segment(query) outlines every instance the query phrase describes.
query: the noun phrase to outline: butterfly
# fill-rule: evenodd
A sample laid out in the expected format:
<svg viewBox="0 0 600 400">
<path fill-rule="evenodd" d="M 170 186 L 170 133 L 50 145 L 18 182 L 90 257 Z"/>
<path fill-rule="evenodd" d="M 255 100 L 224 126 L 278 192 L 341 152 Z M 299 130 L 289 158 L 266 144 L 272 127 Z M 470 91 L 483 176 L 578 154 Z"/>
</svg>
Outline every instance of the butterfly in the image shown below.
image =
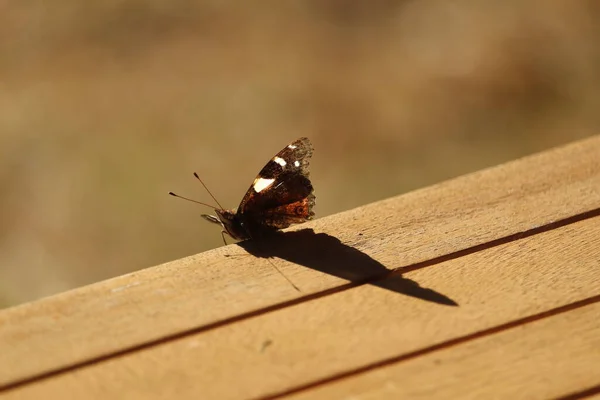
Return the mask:
<svg viewBox="0 0 600 400">
<path fill-rule="evenodd" d="M 221 225 L 223 239 L 226 244 L 224 233 L 236 240 L 245 240 L 264 236 L 291 225 L 305 222 L 313 218 L 314 214 L 313 209 L 315 202 L 312 183 L 309 178 L 309 161 L 313 153 L 313 146 L 308 138 L 303 137 L 294 141 L 282 149 L 262 168 L 243 198 L 237 209 L 224 209 L 195 172 L 194 175 L 201 183 L 219 207 L 203 203 L 169 192 L 170 195 L 201 204 L 213 208 L 216 215 L 202 214 L 203 218 L 212 223 Z"/>
</svg>

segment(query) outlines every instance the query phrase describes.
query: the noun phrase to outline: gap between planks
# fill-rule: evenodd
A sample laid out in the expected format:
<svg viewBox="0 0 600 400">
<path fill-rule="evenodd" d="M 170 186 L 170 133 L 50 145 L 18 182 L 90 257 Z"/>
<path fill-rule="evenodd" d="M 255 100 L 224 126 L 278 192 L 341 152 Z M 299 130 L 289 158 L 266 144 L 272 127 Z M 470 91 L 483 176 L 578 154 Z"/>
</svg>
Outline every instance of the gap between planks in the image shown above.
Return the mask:
<svg viewBox="0 0 600 400">
<path fill-rule="evenodd" d="M 579 388 L 598 382 L 597 368 L 600 358 L 600 295 L 582 301 L 458 339 L 454 341 L 410 354 L 405 358 L 382 362 L 372 368 L 367 368 L 296 390 L 260 398 L 266 400 L 284 398 L 292 400 L 313 400 L 346 398 L 371 400 L 397 398 L 429 398 L 435 393 L 435 398 L 478 399 L 502 398 L 519 399 L 546 398 L 577 399 L 598 393 L 598 385 L 580 392 Z M 420 356 L 407 363 L 402 361 Z"/>
<path fill-rule="evenodd" d="M 592 387 L 563 396 L 557 397 L 556 400 L 577 400 L 581 399 L 594 400 L 600 400 L 600 384 Z"/>
</svg>

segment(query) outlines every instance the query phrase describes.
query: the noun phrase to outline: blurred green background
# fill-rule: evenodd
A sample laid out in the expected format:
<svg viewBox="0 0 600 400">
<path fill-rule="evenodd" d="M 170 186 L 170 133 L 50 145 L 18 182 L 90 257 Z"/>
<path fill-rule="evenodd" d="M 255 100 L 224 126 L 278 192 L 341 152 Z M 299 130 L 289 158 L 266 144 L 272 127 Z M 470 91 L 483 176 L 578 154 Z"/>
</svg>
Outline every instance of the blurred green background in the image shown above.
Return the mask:
<svg viewBox="0 0 600 400">
<path fill-rule="evenodd" d="M 316 216 L 328 215 L 597 133 L 600 126 L 600 1 L 523 0 L 484 2 L 461 0 L 348 2 L 333 0 L 239 2 L 168 0 L 34 1 L 0 2 L 0 307 L 6 307 L 213 248 L 222 244 L 219 229 L 198 217 L 206 209 L 167 196 L 169 189 L 207 202 L 211 200 L 191 175 L 197 170 L 224 206 L 235 207 L 264 163 L 292 139 L 310 136 L 316 149 L 311 168 L 317 197 Z"/>
</svg>

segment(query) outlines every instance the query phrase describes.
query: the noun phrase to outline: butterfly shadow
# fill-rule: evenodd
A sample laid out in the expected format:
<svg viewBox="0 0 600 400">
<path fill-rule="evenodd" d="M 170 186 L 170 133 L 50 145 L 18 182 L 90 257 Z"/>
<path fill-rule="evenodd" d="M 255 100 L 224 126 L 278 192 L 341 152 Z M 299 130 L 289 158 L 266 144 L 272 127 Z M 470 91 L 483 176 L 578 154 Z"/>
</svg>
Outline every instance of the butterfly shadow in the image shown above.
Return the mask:
<svg viewBox="0 0 600 400">
<path fill-rule="evenodd" d="M 459 306 L 456 302 L 447 296 L 429 288 L 424 288 L 414 281 L 403 277 L 399 272 L 388 269 L 384 265 L 357 249 L 344 244 L 336 237 L 323 233 L 316 233 L 311 229 L 302 229 L 297 231 L 287 232 L 280 232 L 265 240 L 250 240 L 236 243 L 250 254 L 262 258 L 269 258 L 276 257 L 325 273 L 350 281 L 353 285 L 368 284 L 401 294 L 446 306 Z"/>
</svg>

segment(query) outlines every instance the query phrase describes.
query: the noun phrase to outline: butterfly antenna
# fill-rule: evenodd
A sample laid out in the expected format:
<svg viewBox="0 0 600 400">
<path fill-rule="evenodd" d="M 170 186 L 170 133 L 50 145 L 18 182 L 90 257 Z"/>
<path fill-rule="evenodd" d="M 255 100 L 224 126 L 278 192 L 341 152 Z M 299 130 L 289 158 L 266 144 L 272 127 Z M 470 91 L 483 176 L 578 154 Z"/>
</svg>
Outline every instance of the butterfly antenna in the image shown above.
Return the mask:
<svg viewBox="0 0 600 400">
<path fill-rule="evenodd" d="M 285 278 L 289 283 L 296 291 L 301 292 L 301 290 L 278 268 L 277 267 L 272 261 L 267 258 L 267 260 L 279 274 Z"/>
<path fill-rule="evenodd" d="M 172 192 L 169 192 L 169 195 L 195 203 L 202 205 L 207 206 L 211 208 L 216 209 L 217 207 L 195 200 L 182 196 L 176 194 Z"/>
<path fill-rule="evenodd" d="M 215 197 L 210 191 L 204 183 L 196 172 L 194 172 L 194 175 L 197 180 L 202 184 L 205 189 L 213 199 L 219 206 L 222 209 L 224 209 Z"/>
</svg>

